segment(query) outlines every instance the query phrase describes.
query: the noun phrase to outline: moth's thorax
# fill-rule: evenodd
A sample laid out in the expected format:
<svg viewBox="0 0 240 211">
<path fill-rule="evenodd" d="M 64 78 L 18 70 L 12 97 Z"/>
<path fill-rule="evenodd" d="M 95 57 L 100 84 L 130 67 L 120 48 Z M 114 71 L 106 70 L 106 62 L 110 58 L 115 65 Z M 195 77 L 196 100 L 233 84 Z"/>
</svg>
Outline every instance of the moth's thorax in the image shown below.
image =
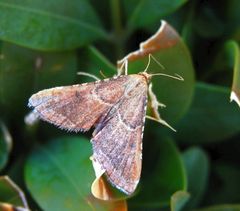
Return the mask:
<svg viewBox="0 0 240 211">
<path fill-rule="evenodd" d="M 129 93 L 127 92 L 132 92 L 134 89 L 134 91 L 136 94 L 141 93 L 146 91 L 144 90 L 146 90 L 148 86 L 147 75 L 140 73 L 139 74 L 135 74 L 129 75 L 128 76 L 129 81 L 128 79 L 126 86 L 127 85 L 125 90 L 125 94 Z"/>
</svg>

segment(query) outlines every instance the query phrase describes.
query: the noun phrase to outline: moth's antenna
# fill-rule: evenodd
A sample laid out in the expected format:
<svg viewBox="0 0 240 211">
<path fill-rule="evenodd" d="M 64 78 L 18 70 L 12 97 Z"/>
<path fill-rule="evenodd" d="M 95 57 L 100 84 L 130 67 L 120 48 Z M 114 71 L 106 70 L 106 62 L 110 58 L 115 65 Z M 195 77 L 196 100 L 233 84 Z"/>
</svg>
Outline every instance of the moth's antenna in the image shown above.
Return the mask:
<svg viewBox="0 0 240 211">
<path fill-rule="evenodd" d="M 148 69 L 150 64 L 151 56 L 150 55 L 152 54 L 149 54 L 148 58 L 149 56 L 148 61 L 148 62 L 146 67 L 143 72 L 147 72 Z"/>
<path fill-rule="evenodd" d="M 148 55 L 149 59 L 148 57 L 148 62 L 146 67 L 144 71 L 142 72 L 147 72 L 148 69 L 150 65 L 151 59 L 152 59 L 163 69 L 165 69 L 165 67 L 151 54 Z"/>
<path fill-rule="evenodd" d="M 92 74 L 84 72 L 77 72 L 77 75 L 82 75 L 90 77 L 98 81 L 98 80 L 102 80 L 100 79 L 96 76 Z"/>
<path fill-rule="evenodd" d="M 175 73 L 175 77 L 174 75 L 170 75 L 162 73 L 158 73 L 154 74 L 149 74 L 152 76 L 164 76 L 178 80 L 183 81 L 184 81 L 184 78 L 181 76 Z"/>
<path fill-rule="evenodd" d="M 157 73 L 153 74 L 149 74 L 152 76 L 156 76 L 159 75 L 169 77 L 177 80 L 184 81 L 184 79 L 179 75 L 175 73 L 175 76 L 170 75 L 162 73 Z M 150 64 L 151 59 L 153 59 L 162 69 L 166 69 L 165 68 L 152 54 L 149 54 L 148 64 L 147 65 L 144 71 L 142 72 L 147 72 L 148 69 Z"/>
</svg>

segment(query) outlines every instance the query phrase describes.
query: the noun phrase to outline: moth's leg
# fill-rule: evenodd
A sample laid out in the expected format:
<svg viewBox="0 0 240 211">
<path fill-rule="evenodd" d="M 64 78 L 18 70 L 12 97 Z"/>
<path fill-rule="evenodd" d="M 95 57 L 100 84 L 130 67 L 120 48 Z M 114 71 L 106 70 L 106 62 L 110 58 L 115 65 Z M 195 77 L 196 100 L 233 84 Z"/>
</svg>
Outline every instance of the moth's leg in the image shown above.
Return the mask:
<svg viewBox="0 0 240 211">
<path fill-rule="evenodd" d="M 157 122 L 168 127 L 175 132 L 176 132 L 176 129 L 175 129 L 171 126 L 164 120 L 159 117 L 159 119 L 146 115 L 146 118 Z"/>
<path fill-rule="evenodd" d="M 166 107 L 166 106 L 158 101 L 156 95 L 153 93 L 152 88 L 152 84 L 150 84 L 149 87 L 148 94 L 149 92 L 150 102 L 150 106 L 152 110 L 153 114 L 154 117 L 148 116 L 146 116 L 146 118 L 156 121 L 168 127 L 174 131 L 177 131 L 172 127 L 164 120 L 160 117 L 160 113 L 158 111 L 158 107 L 162 107 L 160 108 Z"/>
<path fill-rule="evenodd" d="M 127 75 L 128 75 L 128 61 L 129 60 L 125 59 L 120 68 L 116 71 L 118 71 L 117 77 L 118 76 L 122 75 L 123 70 L 124 70 L 124 74 Z"/>
<path fill-rule="evenodd" d="M 150 83 L 148 91 L 150 99 L 152 109 L 154 109 L 158 114 L 158 107 L 163 108 L 167 107 L 166 106 L 166 105 L 158 101 L 157 98 L 152 89 L 152 83 Z"/>
<path fill-rule="evenodd" d="M 101 80 L 101 79 L 94 75 L 89 73 L 83 72 L 77 72 L 78 75 L 82 75 L 90 77 L 98 81 Z"/>
</svg>

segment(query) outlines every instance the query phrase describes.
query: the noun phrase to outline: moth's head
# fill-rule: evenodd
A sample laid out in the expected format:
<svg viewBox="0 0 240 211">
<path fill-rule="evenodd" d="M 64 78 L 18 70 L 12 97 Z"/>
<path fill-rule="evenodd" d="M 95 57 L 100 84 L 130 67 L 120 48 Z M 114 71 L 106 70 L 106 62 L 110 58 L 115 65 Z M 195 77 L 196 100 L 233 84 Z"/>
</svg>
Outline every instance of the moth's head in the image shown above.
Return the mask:
<svg viewBox="0 0 240 211">
<path fill-rule="evenodd" d="M 148 84 L 150 83 L 152 76 L 153 75 L 146 73 L 148 72 L 140 72 L 139 75 L 142 75 L 146 80 Z"/>
</svg>

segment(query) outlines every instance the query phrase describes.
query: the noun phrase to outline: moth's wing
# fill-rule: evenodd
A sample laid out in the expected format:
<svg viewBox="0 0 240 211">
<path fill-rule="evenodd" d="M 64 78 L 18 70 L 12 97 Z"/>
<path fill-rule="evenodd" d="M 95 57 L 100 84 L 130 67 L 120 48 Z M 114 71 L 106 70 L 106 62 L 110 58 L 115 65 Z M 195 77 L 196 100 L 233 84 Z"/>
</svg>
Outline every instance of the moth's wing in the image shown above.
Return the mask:
<svg viewBox="0 0 240 211">
<path fill-rule="evenodd" d="M 128 97 L 124 98 L 110 110 L 107 116 L 100 122 L 98 124 L 93 134 L 93 137 L 91 141 L 93 146 L 93 158 L 101 167 L 105 172 L 108 179 L 112 184 L 127 194 L 132 194 L 136 188 L 140 178 L 142 161 L 142 139 L 146 109 L 147 99 L 147 84 L 142 84 L 137 90 L 133 90 Z"/>
<path fill-rule="evenodd" d="M 40 117 L 42 119 L 58 126 L 61 128 L 66 129 L 72 131 L 84 131 L 88 130 L 97 122 L 101 115 L 107 112 L 122 96 L 125 90 L 125 84 L 128 79 L 128 76 L 121 76 L 121 77 L 100 81 L 89 83 L 70 86 L 66 86 L 53 88 L 44 90 L 37 93 L 31 96 L 29 100 L 29 106 L 34 108 L 34 112 L 36 112 Z"/>
</svg>

